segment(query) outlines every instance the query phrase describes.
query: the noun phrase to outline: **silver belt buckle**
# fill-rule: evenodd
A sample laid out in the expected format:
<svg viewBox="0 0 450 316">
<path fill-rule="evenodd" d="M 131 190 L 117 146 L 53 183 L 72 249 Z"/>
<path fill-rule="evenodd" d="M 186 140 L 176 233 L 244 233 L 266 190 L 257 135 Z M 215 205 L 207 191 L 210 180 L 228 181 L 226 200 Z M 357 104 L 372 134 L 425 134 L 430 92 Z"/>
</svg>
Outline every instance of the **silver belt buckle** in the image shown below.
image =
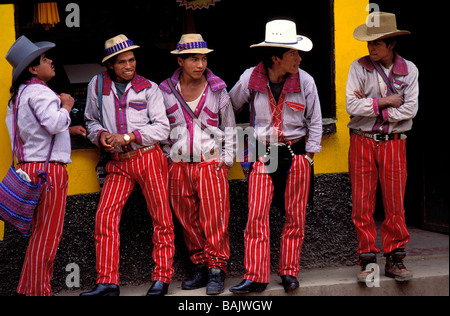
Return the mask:
<svg viewBox="0 0 450 316">
<path fill-rule="evenodd" d="M 389 134 L 373 134 L 373 137 L 374 141 L 379 142 L 384 141 L 388 141 L 389 139 Z M 380 136 L 380 140 L 379 138 Z"/>
</svg>

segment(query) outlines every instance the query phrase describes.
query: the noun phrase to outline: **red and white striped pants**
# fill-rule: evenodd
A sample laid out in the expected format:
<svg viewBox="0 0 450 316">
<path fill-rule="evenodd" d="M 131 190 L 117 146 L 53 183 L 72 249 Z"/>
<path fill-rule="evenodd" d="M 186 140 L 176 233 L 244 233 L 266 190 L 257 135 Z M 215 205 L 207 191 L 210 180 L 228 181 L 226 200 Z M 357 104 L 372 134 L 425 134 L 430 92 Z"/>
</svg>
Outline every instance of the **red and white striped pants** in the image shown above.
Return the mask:
<svg viewBox="0 0 450 316">
<path fill-rule="evenodd" d="M 274 187 L 271 179 L 263 162 L 258 161 L 254 163 L 249 180 L 249 210 L 248 221 L 245 233 L 245 262 L 246 270 L 245 279 L 260 283 L 270 283 L 270 237 L 269 214 L 274 192 Z M 300 270 L 300 257 L 305 234 L 305 219 L 310 187 L 311 167 L 303 155 L 297 155 L 293 159 L 291 168 L 288 175 L 285 196 L 286 221 L 281 238 L 281 245 L 278 275 L 291 275 L 297 277 Z"/>
<path fill-rule="evenodd" d="M 358 244 L 358 256 L 362 253 L 377 253 L 381 252 L 375 245 L 377 230 L 374 218 L 376 199 L 376 191 L 379 179 L 381 185 L 385 215 L 385 219 L 381 228 L 383 253 L 389 253 L 396 249 L 404 249 L 410 238 L 405 221 L 404 199 L 407 179 L 406 140 L 395 140 L 378 142 L 352 133 L 349 154 L 349 167 L 352 186 L 352 193 L 353 209 L 352 216 L 356 229 Z"/>
<path fill-rule="evenodd" d="M 111 160 L 106 167 L 107 176 L 105 181 L 96 215 L 95 239 L 96 243 L 97 267 L 97 283 L 119 284 L 119 246 L 120 242 L 119 227 L 122 211 L 137 181 L 146 200 L 148 209 L 152 218 L 153 226 L 153 259 L 155 263 L 155 267 L 152 277 L 152 281 L 161 281 L 165 283 L 171 283 L 174 272 L 173 266 L 174 246 L 174 230 L 172 214 L 170 208 L 168 194 L 168 172 L 167 161 L 159 147 L 148 152 L 126 160 L 119 161 Z"/>
<path fill-rule="evenodd" d="M 229 236 L 228 229 L 230 210 L 229 187 L 226 167 L 216 171 L 217 163 L 213 161 L 200 163 L 172 163 L 169 168 L 170 183 L 169 188 L 171 202 L 175 213 L 183 227 L 184 237 L 193 264 L 203 264 L 210 268 L 218 268 L 226 272 L 230 251 Z"/>
<path fill-rule="evenodd" d="M 62 237 L 68 186 L 68 174 L 65 168 L 61 165 L 54 163 L 50 163 L 48 167 L 48 179 L 52 187 L 50 191 L 47 191 L 47 185 L 44 185 L 41 201 L 34 214 L 32 224 L 32 231 L 17 291 L 19 294 L 23 294 L 27 296 L 53 296 L 50 283 L 53 275 L 53 265 L 60 241 Z M 37 184 L 41 181 L 36 174 L 36 170 L 44 170 L 45 163 L 25 163 L 18 166 L 29 175 L 33 183 Z"/>
</svg>

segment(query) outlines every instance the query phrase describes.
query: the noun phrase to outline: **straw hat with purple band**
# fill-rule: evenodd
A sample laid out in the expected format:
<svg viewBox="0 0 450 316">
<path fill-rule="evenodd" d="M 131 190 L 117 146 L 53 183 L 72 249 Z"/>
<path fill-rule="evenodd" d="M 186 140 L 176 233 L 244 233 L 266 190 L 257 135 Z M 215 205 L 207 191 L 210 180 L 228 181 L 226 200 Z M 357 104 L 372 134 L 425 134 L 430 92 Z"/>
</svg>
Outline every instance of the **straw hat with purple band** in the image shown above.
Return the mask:
<svg viewBox="0 0 450 316">
<path fill-rule="evenodd" d="M 16 41 L 11 47 L 6 55 L 6 59 L 10 64 L 13 68 L 12 77 L 12 81 L 13 85 L 15 82 L 27 67 L 37 58 L 49 50 L 55 47 L 55 44 L 50 42 L 40 42 L 34 43 L 24 36 L 20 36 Z"/>
<path fill-rule="evenodd" d="M 199 34 L 184 34 L 181 38 L 177 45 L 177 49 L 171 52 L 171 54 L 177 54 L 175 55 L 184 54 L 207 54 L 214 51 L 207 48 L 207 42 L 203 40 L 203 37 Z"/>
<path fill-rule="evenodd" d="M 105 42 L 104 58 L 101 63 L 104 63 L 112 57 L 125 52 L 139 48 L 141 47 L 136 45 L 135 45 L 133 41 L 128 39 L 125 35 L 122 34 L 110 39 Z"/>
<path fill-rule="evenodd" d="M 396 18 L 395 14 L 382 12 L 375 12 L 368 15 L 367 23 L 356 28 L 353 35 L 355 39 L 366 42 L 398 36 L 412 34 L 408 31 L 397 30 L 397 25 Z"/>
<path fill-rule="evenodd" d="M 301 51 L 308 52 L 312 50 L 313 46 L 312 41 L 308 38 L 304 36 L 297 35 L 296 23 L 288 20 L 274 20 L 267 23 L 266 26 L 266 30 L 265 41 L 259 44 L 252 45 L 251 48 L 260 47 L 274 47 L 289 48 Z"/>
</svg>

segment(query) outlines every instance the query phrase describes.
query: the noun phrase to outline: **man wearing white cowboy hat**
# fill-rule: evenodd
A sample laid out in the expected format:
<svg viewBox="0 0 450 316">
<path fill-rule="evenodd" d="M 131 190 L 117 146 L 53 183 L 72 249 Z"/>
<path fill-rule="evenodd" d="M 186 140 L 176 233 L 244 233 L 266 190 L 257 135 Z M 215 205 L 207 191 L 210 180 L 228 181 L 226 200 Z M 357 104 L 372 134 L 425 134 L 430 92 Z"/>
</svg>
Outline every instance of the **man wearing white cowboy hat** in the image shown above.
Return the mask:
<svg viewBox="0 0 450 316">
<path fill-rule="evenodd" d="M 322 125 L 321 109 L 315 82 L 309 74 L 299 68 L 302 60 L 298 51 L 309 52 L 313 46 L 311 40 L 304 36 L 297 35 L 296 23 L 286 20 L 275 20 L 267 23 L 265 42 L 250 46 L 266 51 L 264 60 L 258 66 L 245 71 L 230 93 L 235 112 L 240 111 L 245 103 L 250 103 L 250 120 L 258 147 L 257 161 L 253 164 L 249 179 L 249 212 L 245 238 L 246 251 L 245 256 L 246 273 L 243 282 L 229 290 L 238 294 L 264 291 L 270 281 L 270 243 L 269 214 L 272 198 L 282 199 L 286 212 L 286 221 L 281 240 L 280 258 L 278 273 L 281 277 L 286 292 L 297 289 L 299 285 L 297 278 L 299 272 L 301 251 L 305 233 L 305 220 L 314 154 L 321 151 Z"/>
<path fill-rule="evenodd" d="M 207 54 L 213 51 L 207 45 L 200 34 L 184 34 L 172 54 L 176 55 L 179 66 L 173 76 L 160 84 L 171 126 L 170 145 L 165 147 L 166 154 L 172 162 L 169 167 L 170 197 L 174 211 L 183 227 L 185 239 L 192 262 L 196 265 L 195 274 L 191 280 L 183 282 L 182 289 L 191 290 L 207 286 L 206 293 L 210 295 L 218 295 L 224 291 L 224 282 L 230 251 L 228 228 L 230 205 L 228 177 L 228 168 L 232 167 L 234 162 L 234 130 L 236 125 L 232 105 L 223 80 L 213 74 L 207 66 Z"/>
<path fill-rule="evenodd" d="M 8 52 L 6 58 L 13 67 L 11 97 L 7 110 L 6 122 L 13 146 L 16 142 L 15 153 L 19 168 L 28 174 L 33 183 L 38 184 L 40 180 L 36 173 L 44 169 L 50 151 L 50 162 L 47 171 L 49 183 L 45 183 L 40 204 L 36 209 L 33 216 L 32 231 L 17 292 L 22 295 L 31 296 L 52 296 L 51 283 L 53 272 L 53 264 L 62 235 L 68 186 L 68 175 L 65 166 L 71 162 L 71 150 L 69 130 L 70 121 L 70 113 L 74 104 L 74 99 L 68 94 L 58 95 L 47 86 L 47 82 L 54 78 L 56 74 L 52 61 L 44 54 L 56 45 L 49 42 L 32 43 L 26 36 L 21 36 L 12 46 Z M 15 126 L 17 126 L 17 137 L 15 137 Z"/>
<path fill-rule="evenodd" d="M 385 216 L 381 229 L 383 251 L 386 258 L 386 275 L 400 281 L 407 281 L 414 276 L 404 267 L 405 248 L 410 239 L 405 220 L 404 200 L 407 176 L 406 149 L 406 134 L 412 127 L 413 119 L 418 111 L 418 69 L 413 63 L 402 58 L 395 51 L 397 37 L 411 33 L 397 29 L 396 16 L 390 13 L 376 12 L 369 15 L 368 19 L 370 23 L 359 26 L 354 32 L 355 39 L 368 43 L 369 55 L 354 61 L 349 70 L 347 89 L 347 112 L 352 116 L 348 126 L 351 132 L 351 141 L 349 153 L 349 168 L 352 185 L 353 219 L 357 233 L 359 262 L 361 269 L 357 276 L 358 281 L 365 282 L 370 270 L 366 271 L 367 266 L 377 261 L 376 253 L 381 252 L 375 245 L 377 231 L 374 216 L 377 184 L 379 179 L 382 191 Z"/>
<path fill-rule="evenodd" d="M 168 171 L 167 161 L 158 143 L 167 139 L 169 134 L 169 124 L 165 111 L 163 96 L 155 83 L 138 75 L 136 71 L 136 59 L 133 51 L 138 47 L 124 35 L 120 35 L 105 42 L 105 57 L 103 61 L 109 71 L 93 78 L 89 85 L 85 116 L 89 139 L 96 145 L 111 154 L 111 159 L 106 166 L 107 175 L 97 211 L 95 235 L 97 259 L 97 285 L 93 291 L 81 294 L 84 296 L 119 296 L 119 224 L 122 210 L 134 187 L 138 183 L 147 202 L 147 206 L 153 221 L 154 231 L 153 235 L 155 268 L 152 277 L 154 282 L 146 296 L 165 295 L 172 280 L 173 274 L 174 237 L 172 216 L 168 195 Z"/>
</svg>

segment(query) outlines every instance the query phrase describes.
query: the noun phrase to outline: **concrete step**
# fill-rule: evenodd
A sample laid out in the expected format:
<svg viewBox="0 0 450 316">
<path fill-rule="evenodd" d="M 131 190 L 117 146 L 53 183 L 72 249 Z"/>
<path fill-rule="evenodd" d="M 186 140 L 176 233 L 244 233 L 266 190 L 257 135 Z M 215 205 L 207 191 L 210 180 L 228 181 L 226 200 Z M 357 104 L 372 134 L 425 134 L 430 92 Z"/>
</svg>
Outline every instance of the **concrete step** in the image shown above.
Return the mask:
<svg viewBox="0 0 450 316">
<path fill-rule="evenodd" d="M 347 267 L 338 267 L 319 269 L 305 269 L 299 274 L 300 289 L 292 293 L 286 294 L 281 284 L 281 278 L 275 275 L 272 276 L 271 282 L 266 291 L 262 293 L 246 295 L 242 297 L 295 296 L 449 296 L 449 259 L 448 255 L 424 256 L 408 257 L 404 264 L 414 273 L 414 279 L 408 282 L 399 282 L 384 276 L 384 268 L 385 260 L 380 255 L 378 259 L 380 270 L 379 287 L 371 287 L 364 284 L 358 284 L 355 277 L 358 270 L 357 266 Z M 206 297 L 205 288 L 192 291 L 181 290 L 181 282 L 174 282 L 170 287 L 168 296 L 177 297 L 181 300 L 189 300 L 189 297 Z M 144 296 L 152 283 L 136 286 L 129 286 L 121 287 L 121 296 Z M 240 283 L 243 279 L 226 279 L 226 291 L 218 297 L 226 300 L 237 296 L 229 292 L 229 288 Z M 82 291 L 65 291 L 57 294 L 57 296 L 77 296 Z"/>
</svg>

